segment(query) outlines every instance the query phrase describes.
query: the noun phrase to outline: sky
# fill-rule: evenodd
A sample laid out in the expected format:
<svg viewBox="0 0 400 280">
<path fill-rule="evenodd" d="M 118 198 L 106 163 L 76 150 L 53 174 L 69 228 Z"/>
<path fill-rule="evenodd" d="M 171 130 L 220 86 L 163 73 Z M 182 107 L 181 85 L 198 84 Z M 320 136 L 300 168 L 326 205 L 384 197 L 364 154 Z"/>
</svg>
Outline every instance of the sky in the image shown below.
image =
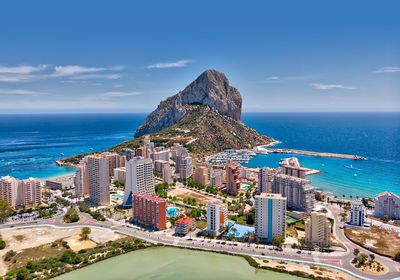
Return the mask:
<svg viewBox="0 0 400 280">
<path fill-rule="evenodd" d="M 0 1 L 0 113 L 39 113 L 150 112 L 164 99 L 180 91 L 206 69 L 214 69 L 224 72 L 230 81 L 242 94 L 244 112 L 400 112 L 400 1 L 286 1 L 101 1 Z"/>
</svg>

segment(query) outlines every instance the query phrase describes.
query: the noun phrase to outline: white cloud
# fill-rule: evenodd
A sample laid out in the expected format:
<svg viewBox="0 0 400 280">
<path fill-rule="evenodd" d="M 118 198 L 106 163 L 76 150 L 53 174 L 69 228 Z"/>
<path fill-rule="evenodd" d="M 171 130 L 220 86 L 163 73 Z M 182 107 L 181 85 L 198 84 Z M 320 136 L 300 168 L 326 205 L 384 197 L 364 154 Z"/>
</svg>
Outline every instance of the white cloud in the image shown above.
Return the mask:
<svg viewBox="0 0 400 280">
<path fill-rule="evenodd" d="M 340 89 L 353 90 L 357 89 L 355 87 L 338 84 L 324 84 L 315 83 L 311 84 L 311 86 L 317 89 L 322 90 L 327 90 Z"/>
<path fill-rule="evenodd" d="M 124 84 L 115 84 L 113 85 L 112 86 L 112 87 L 117 88 L 121 88 L 125 86 Z"/>
<path fill-rule="evenodd" d="M 18 89 L 0 89 L 0 95 L 4 95 L 21 96 L 39 96 L 48 95 L 48 93 L 35 91 L 30 90 Z"/>
<path fill-rule="evenodd" d="M 151 69 L 156 68 L 156 69 L 167 68 L 173 68 L 186 67 L 190 62 L 191 64 L 192 60 L 178 60 L 180 61 L 172 62 L 161 62 L 149 65 L 145 68 Z"/>
<path fill-rule="evenodd" d="M 97 79 L 115 80 L 122 78 L 121 77 L 121 75 L 119 74 L 86 74 L 82 75 L 79 75 L 68 77 L 72 80 L 80 80 Z"/>
<path fill-rule="evenodd" d="M 55 66 L 55 71 L 53 75 L 56 76 L 71 76 L 76 75 L 89 73 L 93 73 L 107 70 L 107 68 L 87 67 L 76 65 L 68 65 L 66 66 Z"/>
<path fill-rule="evenodd" d="M 271 76 L 273 77 L 269 77 L 268 80 L 278 80 L 281 78 L 278 76 Z"/>
<path fill-rule="evenodd" d="M 101 97 L 105 98 L 118 97 L 136 96 L 144 94 L 141 92 L 125 92 L 115 91 L 111 91 L 109 92 L 108 92 L 101 94 Z"/>
<path fill-rule="evenodd" d="M 3 74 L 29 74 L 46 70 L 49 66 L 50 65 L 44 64 L 40 64 L 42 65 L 33 66 L 29 65 L 11 66 L 1 66 L 0 64 L 0 73 Z"/>
<path fill-rule="evenodd" d="M 400 72 L 400 67 L 392 66 L 394 67 L 384 67 L 380 69 L 375 71 L 377 73 L 391 73 Z"/>
</svg>

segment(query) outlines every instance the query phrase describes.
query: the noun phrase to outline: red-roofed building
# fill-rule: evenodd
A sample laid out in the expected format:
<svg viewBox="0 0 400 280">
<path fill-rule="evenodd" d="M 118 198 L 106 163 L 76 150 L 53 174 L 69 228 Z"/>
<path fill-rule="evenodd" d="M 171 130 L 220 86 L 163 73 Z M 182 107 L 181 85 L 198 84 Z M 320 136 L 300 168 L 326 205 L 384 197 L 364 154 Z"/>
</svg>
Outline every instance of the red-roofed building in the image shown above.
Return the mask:
<svg viewBox="0 0 400 280">
<path fill-rule="evenodd" d="M 166 214 L 166 200 L 155 196 L 138 193 L 132 193 L 133 215 L 133 222 L 142 225 L 146 227 L 150 227 L 157 230 L 162 230 L 166 228 L 166 221 L 167 223 Z"/>
<path fill-rule="evenodd" d="M 196 221 L 194 218 L 190 217 L 183 217 L 175 222 L 175 234 L 178 235 L 184 236 L 185 235 L 190 231 L 192 231 L 196 229 Z"/>
</svg>

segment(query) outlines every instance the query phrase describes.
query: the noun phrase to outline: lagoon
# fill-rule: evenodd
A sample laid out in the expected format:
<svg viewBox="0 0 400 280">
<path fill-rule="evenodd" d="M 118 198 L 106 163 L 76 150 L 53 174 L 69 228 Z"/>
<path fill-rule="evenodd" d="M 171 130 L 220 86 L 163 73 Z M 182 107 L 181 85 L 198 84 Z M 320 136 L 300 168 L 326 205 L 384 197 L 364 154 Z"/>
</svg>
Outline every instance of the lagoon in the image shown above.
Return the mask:
<svg viewBox="0 0 400 280">
<path fill-rule="evenodd" d="M 256 269 L 250 266 L 244 258 L 214 253 L 205 252 L 174 248 L 149 248 L 114 257 L 72 272 L 57 277 L 58 280 L 93 279 L 99 280 L 112 279 L 139 279 L 143 280 L 150 279 L 170 280 L 187 279 L 195 280 L 214 279 L 247 280 L 258 280 L 269 279 L 282 280 L 303 279 L 288 274 Z"/>
</svg>

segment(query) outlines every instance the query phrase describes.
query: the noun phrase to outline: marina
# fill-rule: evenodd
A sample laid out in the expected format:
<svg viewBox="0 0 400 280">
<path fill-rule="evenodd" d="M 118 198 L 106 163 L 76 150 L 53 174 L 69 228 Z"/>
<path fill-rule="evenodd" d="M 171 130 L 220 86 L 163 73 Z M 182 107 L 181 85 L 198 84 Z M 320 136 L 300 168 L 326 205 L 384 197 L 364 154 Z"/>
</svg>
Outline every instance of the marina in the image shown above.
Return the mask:
<svg viewBox="0 0 400 280">
<path fill-rule="evenodd" d="M 256 156 L 256 152 L 252 150 L 248 149 L 242 149 L 238 150 L 231 149 L 227 150 L 224 150 L 224 151 L 213 155 L 209 157 L 208 162 L 209 163 L 213 165 L 225 165 L 228 160 L 231 160 L 240 163 L 248 163 L 250 159 Z"/>
</svg>

